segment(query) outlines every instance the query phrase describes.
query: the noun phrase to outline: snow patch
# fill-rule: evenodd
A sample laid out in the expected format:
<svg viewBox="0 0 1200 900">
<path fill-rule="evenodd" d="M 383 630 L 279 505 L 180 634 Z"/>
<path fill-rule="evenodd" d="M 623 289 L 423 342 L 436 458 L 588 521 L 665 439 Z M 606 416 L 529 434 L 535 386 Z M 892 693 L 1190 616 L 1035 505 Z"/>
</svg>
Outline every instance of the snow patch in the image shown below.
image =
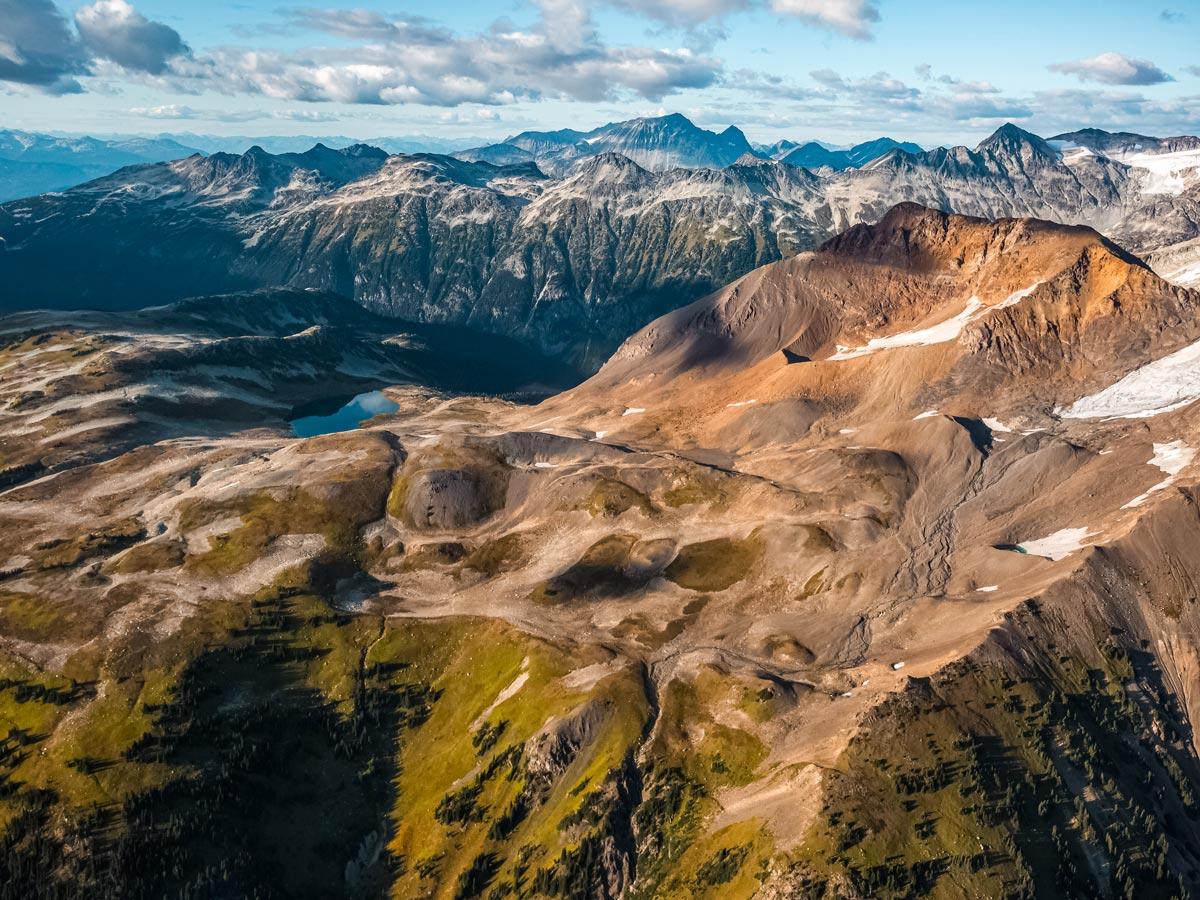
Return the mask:
<svg viewBox="0 0 1200 900">
<path fill-rule="evenodd" d="M 999 589 L 999 585 L 991 585 L 977 588 L 975 592 L 986 593 L 994 592 Z"/>
<path fill-rule="evenodd" d="M 629 407 L 622 413 L 622 417 L 643 413 L 646 411 L 645 408 L 641 408 Z"/>
<path fill-rule="evenodd" d="M 1047 536 L 1036 540 L 1024 542 L 1016 545 L 1020 550 L 1030 555 L 1045 557 L 1055 561 L 1061 560 L 1085 546 L 1084 540 L 1099 533 L 1091 531 L 1085 526 L 1083 527 L 1062 529 Z"/>
<path fill-rule="evenodd" d="M 998 303 L 988 306 L 976 296 L 971 297 L 962 311 L 950 318 L 929 327 L 871 339 L 866 345 L 853 349 L 837 344 L 837 352 L 828 360 L 846 360 L 868 355 L 881 350 L 915 346 L 923 346 L 947 342 L 958 338 L 967 325 L 990 312 L 1017 304 L 1027 297 L 1044 282 L 1039 281 L 1029 287 L 1016 291 Z"/>
<path fill-rule="evenodd" d="M 828 359 L 833 360 L 846 360 L 868 355 L 881 350 L 915 346 L 923 346 L 951 341 L 959 336 L 965 327 L 985 306 L 977 297 L 971 297 L 963 311 L 949 319 L 929 327 L 871 339 L 867 344 L 854 349 L 841 349 Z"/>
<path fill-rule="evenodd" d="M 1200 150 L 1186 150 L 1172 153 L 1144 153 L 1124 154 L 1121 161 L 1132 167 L 1142 170 L 1141 193 L 1152 195 L 1159 194 L 1180 195 L 1194 182 L 1200 179 Z"/>
<path fill-rule="evenodd" d="M 990 307 L 988 311 L 1006 308 L 1014 305 L 1022 301 L 1041 285 L 1045 282 L 1040 280 L 1029 287 L 1015 292 L 1010 295 L 1003 301 Z"/>
<path fill-rule="evenodd" d="M 1012 429 L 1005 425 L 1000 421 L 998 419 L 985 417 L 981 419 L 982 423 L 992 432 L 1011 433 Z"/>
<path fill-rule="evenodd" d="M 914 421 L 938 416 L 940 412 L 936 409 L 932 409 L 921 413 L 914 417 Z"/>
<path fill-rule="evenodd" d="M 1200 340 L 1135 370 L 1104 390 L 1076 401 L 1068 408 L 1055 408 L 1055 414 L 1063 418 L 1148 418 L 1186 406 L 1200 399 Z"/>
<path fill-rule="evenodd" d="M 1196 454 L 1196 450 L 1185 445 L 1179 440 L 1166 443 L 1153 443 L 1153 455 L 1147 464 L 1155 466 L 1169 476 L 1121 507 L 1123 509 L 1135 508 L 1143 504 L 1151 495 L 1168 487 L 1175 481 L 1177 475 L 1192 462 Z"/>
<path fill-rule="evenodd" d="M 751 399 L 744 401 L 740 401 L 727 404 L 727 408 L 735 408 L 742 407 L 755 404 L 758 402 L 756 399 Z"/>
</svg>

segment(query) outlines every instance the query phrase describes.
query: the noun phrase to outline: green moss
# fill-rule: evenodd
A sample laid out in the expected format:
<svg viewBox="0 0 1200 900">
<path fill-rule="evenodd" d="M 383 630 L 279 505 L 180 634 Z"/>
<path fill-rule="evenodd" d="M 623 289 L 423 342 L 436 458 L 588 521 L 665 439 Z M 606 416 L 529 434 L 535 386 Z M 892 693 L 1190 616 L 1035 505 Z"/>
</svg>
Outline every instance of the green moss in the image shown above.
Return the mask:
<svg viewBox="0 0 1200 900">
<path fill-rule="evenodd" d="M 475 571 L 488 578 L 512 571 L 524 565 L 529 559 L 528 545 L 531 535 L 513 532 L 485 542 L 472 550 L 463 562 L 463 568 Z"/>
<path fill-rule="evenodd" d="M 186 556 L 184 570 L 197 575 L 208 576 L 224 575 L 239 571 L 265 554 L 274 540 L 286 534 L 319 534 L 325 538 L 327 551 L 335 555 L 349 555 L 353 549 L 359 527 L 370 510 L 356 509 L 344 502 L 345 498 L 323 499 L 294 486 L 272 493 L 263 492 L 252 494 L 227 502 L 200 501 L 183 510 L 179 529 L 185 533 L 227 515 L 237 514 L 242 525 L 227 533 L 209 537 L 210 548 L 207 552 Z"/>
<path fill-rule="evenodd" d="M 65 639 L 73 629 L 73 618 L 69 609 L 47 598 L 24 593 L 6 593 L 0 593 L 0 631 L 6 636 L 23 640 L 39 642 Z"/>
<path fill-rule="evenodd" d="M 620 594 L 637 586 L 637 582 L 628 577 L 625 570 L 638 540 L 637 535 L 625 534 L 612 534 L 601 539 L 587 549 L 577 562 L 565 571 L 538 586 L 531 594 L 531 601 L 541 604 L 554 604 L 570 602 L 589 594 Z"/>
<path fill-rule="evenodd" d="M 93 558 L 110 556 L 144 539 L 145 535 L 143 527 L 135 517 L 128 517 L 78 537 L 52 540 L 38 545 L 35 549 L 36 566 L 43 570 L 74 567 Z"/>
<path fill-rule="evenodd" d="M 766 876 L 774 849 L 772 841 L 759 820 L 749 820 L 730 825 L 711 833 L 697 836 L 653 893 L 658 900 L 748 900 L 758 893 Z"/>
<path fill-rule="evenodd" d="M 687 505 L 701 505 L 719 509 L 727 508 L 731 499 L 731 494 L 721 479 L 714 475 L 691 471 L 687 471 L 678 477 L 672 485 L 664 494 L 663 500 L 668 506 L 677 508 Z"/>
<path fill-rule="evenodd" d="M 655 514 L 655 509 L 649 497 L 626 483 L 617 479 L 603 478 L 597 482 L 588 496 L 582 503 L 579 508 L 585 509 L 594 517 L 614 518 L 632 509 L 637 509 L 647 515 Z"/>
<path fill-rule="evenodd" d="M 495 884 L 511 882 L 518 868 L 528 869 L 535 857 L 548 860 L 563 849 L 568 838 L 558 824 L 578 811 L 588 792 L 580 786 L 603 784 L 622 764 L 641 732 L 647 714 L 640 681 L 631 675 L 616 675 L 585 691 L 568 689 L 558 680 L 576 664 L 560 650 L 519 633 L 495 620 L 458 620 L 432 623 L 390 622 L 369 656 L 411 660 L 402 677 L 428 679 L 440 695 L 428 720 L 403 746 L 393 853 L 426 863 L 408 869 L 391 890 L 395 898 L 427 894 L 444 898 L 483 853 L 496 853 Z M 531 749 L 530 740 L 548 724 L 592 702 L 599 702 L 599 719 L 594 736 L 559 776 L 532 784 L 521 758 Z M 507 689 L 513 695 L 498 703 Z M 469 806 L 470 815 L 458 815 Z"/>
<path fill-rule="evenodd" d="M 664 573 L 668 579 L 689 590 L 714 592 L 725 590 L 746 578 L 754 564 L 761 558 L 763 547 L 761 540 L 755 533 L 743 540 L 721 538 L 685 545 Z"/>
<path fill-rule="evenodd" d="M 826 778 L 826 805 L 797 857 L 810 885 L 848 882 L 861 894 L 880 898 L 970 896 L 1090 896 L 1114 887 L 1123 896 L 1168 898 L 1179 895 L 1180 882 L 1169 864 L 1171 844 L 1182 837 L 1145 824 L 1168 815 L 1188 815 L 1190 788 L 1172 774 L 1171 726 L 1159 718 L 1168 740 L 1148 746 L 1137 739 L 1155 728 L 1147 717 L 1163 714 L 1132 700 L 1129 688 L 1137 674 L 1129 656 L 1116 650 L 1091 666 L 1073 657 L 1044 658 L 1038 678 L 1016 678 L 998 668 L 965 662 L 946 672 L 936 685 L 921 685 L 886 704 Z M 1098 886 L 1093 872 L 1104 873 Z"/>
<path fill-rule="evenodd" d="M 140 574 L 162 571 L 180 567 L 184 563 L 186 545 L 180 540 L 162 540 L 148 541 L 130 548 L 108 567 L 111 572 L 119 574 Z"/>
</svg>

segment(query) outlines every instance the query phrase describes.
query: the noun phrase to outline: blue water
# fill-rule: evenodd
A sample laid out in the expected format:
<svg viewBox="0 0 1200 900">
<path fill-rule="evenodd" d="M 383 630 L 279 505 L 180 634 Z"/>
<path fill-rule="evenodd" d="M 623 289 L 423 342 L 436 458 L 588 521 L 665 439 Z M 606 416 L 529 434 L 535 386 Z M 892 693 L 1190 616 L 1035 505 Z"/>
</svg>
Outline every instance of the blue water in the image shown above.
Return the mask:
<svg viewBox="0 0 1200 900">
<path fill-rule="evenodd" d="M 356 396 L 334 408 L 332 412 L 323 412 L 337 402 L 328 400 L 298 408 L 296 417 L 291 420 L 292 431 L 295 436 L 303 438 L 319 435 L 353 430 L 359 427 L 362 422 L 376 415 L 394 412 L 399 409 L 398 404 L 390 400 L 380 391 L 371 391 Z M 309 411 L 315 414 L 302 414 Z"/>
</svg>

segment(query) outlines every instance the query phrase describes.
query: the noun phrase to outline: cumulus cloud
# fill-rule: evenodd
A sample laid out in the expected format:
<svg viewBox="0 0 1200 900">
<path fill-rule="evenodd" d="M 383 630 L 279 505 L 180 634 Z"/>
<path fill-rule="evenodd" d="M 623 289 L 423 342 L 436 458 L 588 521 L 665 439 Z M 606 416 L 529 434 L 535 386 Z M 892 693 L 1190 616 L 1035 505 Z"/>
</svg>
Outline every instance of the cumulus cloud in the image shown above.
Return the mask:
<svg viewBox="0 0 1200 900">
<path fill-rule="evenodd" d="M 333 47 L 290 52 L 225 50 L 172 67 L 175 84 L 184 90 L 210 87 L 228 93 L 258 94 L 281 100 L 367 104 L 409 104 L 451 106 L 467 103 L 498 105 L 550 96 L 593 102 L 631 94 L 655 101 L 680 90 L 714 85 L 722 72 L 719 61 L 684 48 L 614 47 L 603 42 L 585 5 L 577 0 L 539 0 L 539 18 L 525 29 L 500 19 L 482 34 L 462 36 L 419 19 L 392 19 L 359 10 L 303 10 L 290 14 L 293 25 L 360 42 L 351 49 Z"/>
<path fill-rule="evenodd" d="M 310 8 L 285 11 L 282 28 L 290 33 L 315 32 L 337 39 L 327 46 L 288 50 L 225 48 L 197 56 L 173 28 L 146 18 L 126 0 L 97 0 L 78 9 L 74 32 L 51 0 L 0 0 L 0 81 L 20 82 L 58 93 L 82 90 L 74 75 L 97 75 L 92 88 L 128 76 L 180 93 L 250 94 L 286 101 L 451 106 L 465 103 L 498 105 L 547 96 L 593 102 L 634 95 L 656 102 L 680 90 L 711 86 L 722 76 L 720 61 L 686 47 L 612 46 L 602 39 L 585 0 L 533 0 L 538 17 L 524 28 L 502 18 L 479 34 L 459 34 L 419 17 L 388 17 L 374 11 Z M 721 4 L 731 0 L 659 0 L 682 10 L 688 3 Z"/>
<path fill-rule="evenodd" d="M 751 0 L 610 0 L 611 5 L 676 27 L 691 28 L 698 24 L 736 12 L 747 10 L 753 6 Z"/>
<path fill-rule="evenodd" d="M 201 117 L 203 114 L 188 106 L 177 104 L 165 104 L 151 107 L 134 107 L 127 110 L 128 114 L 144 118 L 171 120 L 186 120 Z"/>
<path fill-rule="evenodd" d="M 1035 111 L 1027 100 L 1004 96 L 1000 90 L 989 82 L 969 82 L 950 80 L 948 89 L 929 98 L 926 109 L 931 113 L 956 121 L 1029 119 Z"/>
<path fill-rule="evenodd" d="M 411 17 L 399 20 L 391 20 L 379 13 L 363 9 L 342 10 L 338 9 L 303 8 L 296 10 L 283 10 L 291 25 L 323 32 L 341 38 L 352 40 L 385 41 L 419 40 L 429 43 L 452 40 L 452 33 L 447 29 L 434 26 L 424 17 Z"/>
<path fill-rule="evenodd" d="M 1136 91 L 1100 91 L 1081 89 L 1036 91 L 1031 100 L 1039 133 L 1048 134 L 1074 130 L 1084 126 L 1113 130 L 1134 130 L 1149 134 L 1194 134 L 1200 131 L 1200 96 L 1187 96 L 1169 99 L 1149 98 Z"/>
<path fill-rule="evenodd" d="M 1132 58 L 1118 52 L 1106 52 L 1093 57 L 1051 65 L 1047 67 L 1052 71 L 1076 76 L 1080 81 L 1088 81 L 1112 85 L 1152 85 L 1174 80 L 1171 76 L 1149 61 Z"/>
<path fill-rule="evenodd" d="M 54 94 L 80 92 L 82 88 L 74 76 L 85 73 L 86 67 L 82 51 L 66 20 L 51 0 L 0 0 L 0 81 L 33 86 Z"/>
<path fill-rule="evenodd" d="M 912 87 L 884 72 L 879 72 L 865 78 L 857 79 L 847 79 L 831 69 L 812 71 L 809 75 L 828 91 L 837 94 L 846 94 L 861 98 L 893 104 L 913 104 L 921 95 L 920 89 Z"/>
<path fill-rule="evenodd" d="M 167 25 L 149 20 L 124 0 L 99 0 L 92 5 L 81 7 L 76 14 L 75 21 L 82 43 L 98 57 L 111 61 L 128 70 L 157 75 L 166 71 L 170 60 L 191 53 L 178 33 Z"/>
<path fill-rule="evenodd" d="M 809 100 L 823 96 L 822 92 L 797 84 L 790 80 L 774 74 L 748 69 L 739 69 L 723 81 L 723 87 L 769 97 L 778 100 Z"/>
<path fill-rule="evenodd" d="M 879 10 L 873 0 L 771 0 L 771 8 L 778 13 L 796 17 L 809 24 L 833 30 L 855 39 L 862 40 L 870 39 L 872 25 L 880 20 Z"/>
<path fill-rule="evenodd" d="M 767 6 L 780 15 L 794 17 L 811 26 L 833 30 L 855 39 L 864 40 L 871 38 L 871 27 L 881 18 L 875 0 L 606 0 L 610 5 L 656 20 L 670 26 L 692 29 L 702 23 L 734 13 Z"/>
<path fill-rule="evenodd" d="M 166 25 L 149 20 L 123 0 L 101 0 L 91 5 L 84 5 L 76 13 L 74 29 L 51 0 L 0 0 L 0 81 L 34 86 L 52 94 L 73 93 L 83 90 L 76 77 L 92 74 L 96 67 L 111 64 L 132 72 L 160 75 L 167 71 L 171 61 L 190 52 L 178 33 Z"/>
</svg>

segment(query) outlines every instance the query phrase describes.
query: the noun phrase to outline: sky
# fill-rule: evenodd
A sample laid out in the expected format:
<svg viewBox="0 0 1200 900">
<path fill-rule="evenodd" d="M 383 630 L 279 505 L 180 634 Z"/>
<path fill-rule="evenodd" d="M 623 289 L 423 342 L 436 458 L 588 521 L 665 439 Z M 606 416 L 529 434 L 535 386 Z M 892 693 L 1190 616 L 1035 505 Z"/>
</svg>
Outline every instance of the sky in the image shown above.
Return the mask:
<svg viewBox="0 0 1200 900">
<path fill-rule="evenodd" d="M 886 135 L 925 144 L 975 143 L 1006 121 L 1046 136 L 1086 126 L 1159 135 L 1200 133 L 1200 0 L 1013 0 L 991 3 L 961 0 L 409 0 L 285 3 L 278 0 L 0 0 L 0 127 L 90 134 L 343 135 L 358 139 L 422 135 L 462 141 L 497 140 L 526 129 L 588 128 L 612 121 L 679 111 L 706 128 L 738 125 L 754 141 L 822 139 L 839 145 Z"/>
</svg>

